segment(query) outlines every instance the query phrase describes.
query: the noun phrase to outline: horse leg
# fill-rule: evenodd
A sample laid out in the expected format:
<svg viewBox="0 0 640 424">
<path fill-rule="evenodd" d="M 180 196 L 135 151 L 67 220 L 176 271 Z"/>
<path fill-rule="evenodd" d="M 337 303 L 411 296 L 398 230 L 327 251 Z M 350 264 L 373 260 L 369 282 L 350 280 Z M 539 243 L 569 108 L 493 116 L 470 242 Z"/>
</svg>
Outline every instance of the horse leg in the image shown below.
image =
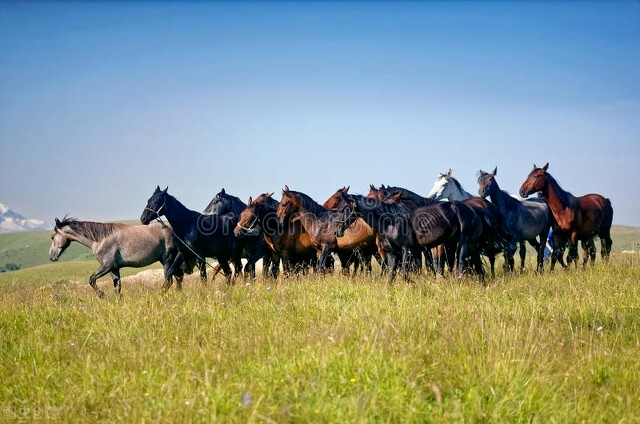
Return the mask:
<svg viewBox="0 0 640 424">
<path fill-rule="evenodd" d="M 435 272 L 434 267 L 434 257 L 430 248 L 424 248 L 417 251 L 418 256 L 419 255 L 423 255 L 424 257 L 425 264 L 425 268 L 432 273 L 434 273 Z M 418 274 L 421 274 L 422 270 L 422 268 L 418 269 Z"/>
<path fill-rule="evenodd" d="M 317 270 L 318 274 L 322 274 L 324 271 L 325 266 L 327 261 L 327 259 L 330 254 L 331 249 L 327 246 L 326 245 L 322 247 L 322 249 L 319 258 L 318 257 Z"/>
<path fill-rule="evenodd" d="M 469 250 L 467 243 L 462 239 L 459 244 L 458 255 L 458 262 L 457 277 L 460 281 L 462 279 L 464 271 L 467 269 L 467 260 L 469 254 L 468 250 Z"/>
<path fill-rule="evenodd" d="M 111 268 L 104 265 L 100 265 L 102 266 L 92 274 L 89 278 L 89 282 L 90 286 L 94 289 L 99 298 L 103 298 L 104 294 L 97 286 L 96 281 L 103 276 L 110 272 L 111 272 Z"/>
<path fill-rule="evenodd" d="M 206 262 L 206 258 L 202 260 L 198 260 L 198 265 L 201 282 L 206 285 L 207 279 L 206 268 L 207 264 Z M 218 271 L 214 268 L 214 274 L 212 278 L 212 282 L 215 278 L 215 274 L 216 275 Z"/>
<path fill-rule="evenodd" d="M 531 245 L 537 248 L 537 264 L 536 273 L 544 273 L 544 255 L 548 233 L 548 229 L 539 234 L 540 242 L 535 245 L 530 241 Z M 552 257 L 553 259 L 553 252 Z"/>
<path fill-rule="evenodd" d="M 610 236 L 610 228 L 604 228 L 598 235 L 600 239 L 601 243 L 601 256 L 604 261 L 608 261 L 612 246 L 612 240 Z"/>
<path fill-rule="evenodd" d="M 525 271 L 525 266 L 526 250 L 526 246 L 524 241 L 520 241 L 519 246 L 519 253 L 521 261 L 520 273 L 524 273 Z"/>
<path fill-rule="evenodd" d="M 223 258 L 225 259 L 220 258 L 219 263 L 223 273 L 225 276 L 227 280 L 227 284 L 231 284 L 232 282 L 232 277 L 235 278 L 235 274 L 231 269 L 230 264 L 229 266 L 229 261 L 227 258 Z M 240 268 L 235 268 L 237 269 L 242 269 Z M 235 267 L 235 263 L 234 266 Z"/>
<path fill-rule="evenodd" d="M 111 274 L 117 299 L 121 301 L 121 281 L 120 276 L 119 269 L 115 269 L 117 270 L 111 271 Z"/>
<path fill-rule="evenodd" d="M 408 248 L 403 246 L 402 251 L 402 267 L 403 279 L 408 282 L 409 280 L 409 270 L 410 264 L 408 263 L 410 259 L 410 252 Z"/>
<path fill-rule="evenodd" d="M 483 285 L 486 285 L 486 282 L 484 269 L 480 255 L 477 249 L 474 249 L 472 256 L 473 263 L 475 271 L 479 277 Z"/>
<path fill-rule="evenodd" d="M 495 271 L 494 267 L 495 263 L 495 253 L 493 252 L 491 252 L 486 255 L 489 261 L 490 265 L 490 270 L 492 280 L 494 277 L 495 279 Z"/>
<path fill-rule="evenodd" d="M 458 249 L 458 240 L 453 239 L 444 244 L 444 253 L 448 271 L 449 273 L 453 273 L 456 265 L 456 256 Z M 442 268 L 441 273 L 442 275 L 444 268 Z M 443 265 L 444 267 L 444 262 Z"/>
<path fill-rule="evenodd" d="M 395 254 L 390 253 L 386 255 L 387 261 L 386 260 L 387 266 L 387 271 L 388 275 L 389 283 L 392 283 L 394 279 L 396 270 L 396 259 Z"/>
<path fill-rule="evenodd" d="M 182 281 L 183 272 L 180 268 L 184 261 L 184 257 L 182 253 L 178 252 L 170 266 L 169 265 L 168 260 L 165 264 L 164 279 L 165 280 L 162 286 L 162 290 L 165 291 L 169 289 L 173 282 L 172 277 L 174 275 L 180 275 L 180 285 Z"/>
</svg>

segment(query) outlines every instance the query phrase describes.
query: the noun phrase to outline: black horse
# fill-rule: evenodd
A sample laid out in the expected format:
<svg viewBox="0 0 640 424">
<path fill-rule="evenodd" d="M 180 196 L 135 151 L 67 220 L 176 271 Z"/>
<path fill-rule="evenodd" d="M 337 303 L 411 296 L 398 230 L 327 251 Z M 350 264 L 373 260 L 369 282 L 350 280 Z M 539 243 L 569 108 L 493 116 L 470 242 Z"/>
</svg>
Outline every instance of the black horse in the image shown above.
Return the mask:
<svg viewBox="0 0 640 424">
<path fill-rule="evenodd" d="M 141 223 L 146 225 L 161 216 L 165 216 L 171 225 L 182 246 L 169 272 L 180 266 L 187 257 L 192 256 L 202 260 L 208 257 L 217 259 L 228 281 L 231 282 L 232 272 L 228 262 L 232 260 L 237 273 L 242 267 L 239 255 L 234 247 L 236 239 L 233 234 L 234 222 L 231 214 L 219 215 L 203 215 L 184 206 L 174 197 L 167 193 L 167 189 L 162 190 L 158 187 L 149 199 L 140 219 Z"/>
<path fill-rule="evenodd" d="M 255 231 L 250 233 L 244 233 L 242 238 L 236 240 L 235 248 L 239 249 L 241 257 L 246 258 L 247 262 L 244 268 L 244 275 L 249 275 L 251 279 L 255 279 L 255 265 L 258 260 L 263 259 L 264 275 L 274 275 L 272 266 L 278 267 L 279 265 L 277 258 L 272 258 L 270 250 L 266 244 L 260 228 Z M 208 215 L 215 214 L 219 215 L 232 214 L 234 227 L 239 221 L 242 211 L 248 206 L 237 197 L 229 194 L 222 188 L 211 201 L 202 213 Z M 206 280 L 206 264 L 200 263 L 200 270 L 201 274 Z M 219 263 L 215 268 L 212 278 L 214 279 L 220 269 Z M 276 259 L 274 264 L 271 259 Z"/>
<path fill-rule="evenodd" d="M 345 195 L 341 201 L 339 208 L 342 218 L 338 231 L 339 235 L 360 216 L 378 233 L 380 244 L 386 256 L 390 282 L 394 278 L 397 266 L 400 260 L 404 279 L 408 279 L 410 254 L 419 255 L 420 250 L 425 251 L 454 239 L 458 242 L 458 270 L 459 278 L 471 264 L 480 277 L 484 279 L 484 272 L 479 254 L 479 246 L 482 233 L 482 221 L 472 208 L 459 202 L 437 203 L 412 209 L 402 204 L 384 203 L 375 199 L 354 195 Z"/>
</svg>

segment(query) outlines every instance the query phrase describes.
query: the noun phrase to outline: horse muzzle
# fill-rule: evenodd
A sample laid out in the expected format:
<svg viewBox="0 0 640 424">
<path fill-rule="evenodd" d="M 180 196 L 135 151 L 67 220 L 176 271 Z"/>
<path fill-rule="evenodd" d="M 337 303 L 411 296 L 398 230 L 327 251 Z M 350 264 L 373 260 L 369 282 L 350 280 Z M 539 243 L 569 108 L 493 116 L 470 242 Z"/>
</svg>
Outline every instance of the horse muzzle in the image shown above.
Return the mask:
<svg viewBox="0 0 640 424">
<path fill-rule="evenodd" d="M 58 261 L 61 251 L 61 249 L 54 249 L 49 252 L 49 260 L 53 262 L 54 262 Z"/>
</svg>

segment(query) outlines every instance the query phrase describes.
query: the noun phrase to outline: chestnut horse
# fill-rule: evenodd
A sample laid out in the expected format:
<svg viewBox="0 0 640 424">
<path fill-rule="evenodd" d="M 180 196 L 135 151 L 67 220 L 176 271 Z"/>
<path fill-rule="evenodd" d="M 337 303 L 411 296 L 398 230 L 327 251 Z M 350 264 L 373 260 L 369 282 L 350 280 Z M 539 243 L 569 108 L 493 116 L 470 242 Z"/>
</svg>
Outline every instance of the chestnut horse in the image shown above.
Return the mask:
<svg viewBox="0 0 640 424">
<path fill-rule="evenodd" d="M 338 253 L 342 263 L 348 268 L 349 256 L 353 255 L 354 246 L 350 242 L 345 242 L 345 250 L 340 249 L 336 235 L 336 227 L 339 214 L 320 205 L 307 195 L 303 193 L 289 190 L 288 186 L 285 186 L 282 199 L 276 213 L 277 216 L 282 223 L 285 219 L 300 220 L 305 230 L 310 236 L 319 255 L 318 259 L 317 270 L 320 274 L 324 271 L 327 260 L 332 252 Z"/>
<path fill-rule="evenodd" d="M 314 266 L 317 262 L 317 254 L 310 236 L 305 231 L 300 220 L 288 220 L 281 225 L 275 214 L 280 203 L 271 197 L 273 193 L 263 193 L 254 200 L 250 197 L 246 207 L 242 212 L 233 233 L 238 237 L 242 237 L 247 234 L 251 234 L 260 228 L 267 246 L 282 260 L 284 275 L 289 275 L 300 271 L 305 272 L 309 266 Z M 270 273 L 273 278 L 277 277 L 278 267 L 272 267 Z"/>
<path fill-rule="evenodd" d="M 592 194 L 576 197 L 561 188 L 556 180 L 547 172 L 549 165 L 548 163 L 540 169 L 534 164 L 533 169 L 523 183 L 520 189 L 520 195 L 525 198 L 533 193 L 539 192 L 543 198 L 547 200 L 555 221 L 554 226 L 554 234 L 569 242 L 568 262 L 575 261 L 577 267 L 577 240 L 583 241 L 584 258 L 583 267 L 590 257 L 592 264 L 595 259 L 595 247 L 592 240 L 597 235 L 601 241 L 601 254 L 603 259 L 607 260 L 611 251 L 612 242 L 610 232 L 613 216 L 613 210 L 610 200 L 599 194 Z"/>
<path fill-rule="evenodd" d="M 343 235 L 337 239 L 339 251 L 343 251 L 352 252 L 348 260 L 346 266 L 350 265 L 349 263 L 353 258 L 354 268 L 355 275 L 361 266 L 362 270 L 369 273 L 372 271 L 371 262 L 371 258 L 377 253 L 376 240 L 373 229 L 363 220 L 359 218 L 346 230 Z M 339 204 L 342 197 L 348 193 L 349 187 L 343 187 L 335 192 L 323 205 L 326 209 L 338 211 Z M 381 261 L 378 255 L 377 260 Z"/>
</svg>

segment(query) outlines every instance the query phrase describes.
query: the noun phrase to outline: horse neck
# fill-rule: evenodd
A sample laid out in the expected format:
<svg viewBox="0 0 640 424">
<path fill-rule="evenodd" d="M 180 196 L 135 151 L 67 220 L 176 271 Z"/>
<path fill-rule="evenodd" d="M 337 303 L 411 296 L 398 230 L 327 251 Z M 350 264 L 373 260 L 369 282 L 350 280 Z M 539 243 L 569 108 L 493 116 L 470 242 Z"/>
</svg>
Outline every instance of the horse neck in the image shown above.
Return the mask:
<svg viewBox="0 0 640 424">
<path fill-rule="evenodd" d="M 551 175 L 547 174 L 547 179 L 546 190 L 541 190 L 542 196 L 546 199 L 550 209 L 551 209 L 554 214 L 561 213 L 565 209 L 571 207 L 570 200 L 574 199 L 578 200 L 570 193 L 562 189 L 557 182 Z"/>
<path fill-rule="evenodd" d="M 92 249 L 94 245 L 98 243 L 111 234 L 112 231 L 101 231 L 97 232 L 89 230 L 89 227 L 99 227 L 103 228 L 112 227 L 116 224 L 106 223 L 99 223 L 83 221 L 76 221 L 74 225 L 78 228 L 73 228 L 70 224 L 68 227 L 71 232 L 67 233 L 69 238 L 91 249 Z"/>
<path fill-rule="evenodd" d="M 508 204 L 508 198 L 512 198 L 509 194 L 500 189 L 498 182 L 494 180 L 493 184 L 491 184 L 489 191 L 489 196 L 492 202 L 498 207 L 499 211 L 503 214 L 508 211 L 507 202 Z"/>
<path fill-rule="evenodd" d="M 384 217 L 389 211 L 384 210 L 383 204 L 376 200 L 375 206 L 368 206 L 367 203 L 370 203 L 371 199 L 360 198 L 356 198 L 357 205 L 363 220 L 372 228 L 378 232 L 382 232 L 385 220 L 387 224 L 389 222 Z M 394 212 L 399 214 L 399 211 Z"/>
<path fill-rule="evenodd" d="M 200 214 L 187 208 L 175 198 L 169 195 L 166 195 L 165 200 L 165 207 L 164 214 L 167 219 L 176 233 L 184 235 L 189 227 L 197 224 L 197 220 Z"/>
<path fill-rule="evenodd" d="M 452 180 L 448 183 L 453 186 L 451 193 L 448 197 L 448 200 L 453 201 L 462 201 L 470 199 L 474 197 L 472 194 L 466 191 L 456 182 Z"/>
</svg>

